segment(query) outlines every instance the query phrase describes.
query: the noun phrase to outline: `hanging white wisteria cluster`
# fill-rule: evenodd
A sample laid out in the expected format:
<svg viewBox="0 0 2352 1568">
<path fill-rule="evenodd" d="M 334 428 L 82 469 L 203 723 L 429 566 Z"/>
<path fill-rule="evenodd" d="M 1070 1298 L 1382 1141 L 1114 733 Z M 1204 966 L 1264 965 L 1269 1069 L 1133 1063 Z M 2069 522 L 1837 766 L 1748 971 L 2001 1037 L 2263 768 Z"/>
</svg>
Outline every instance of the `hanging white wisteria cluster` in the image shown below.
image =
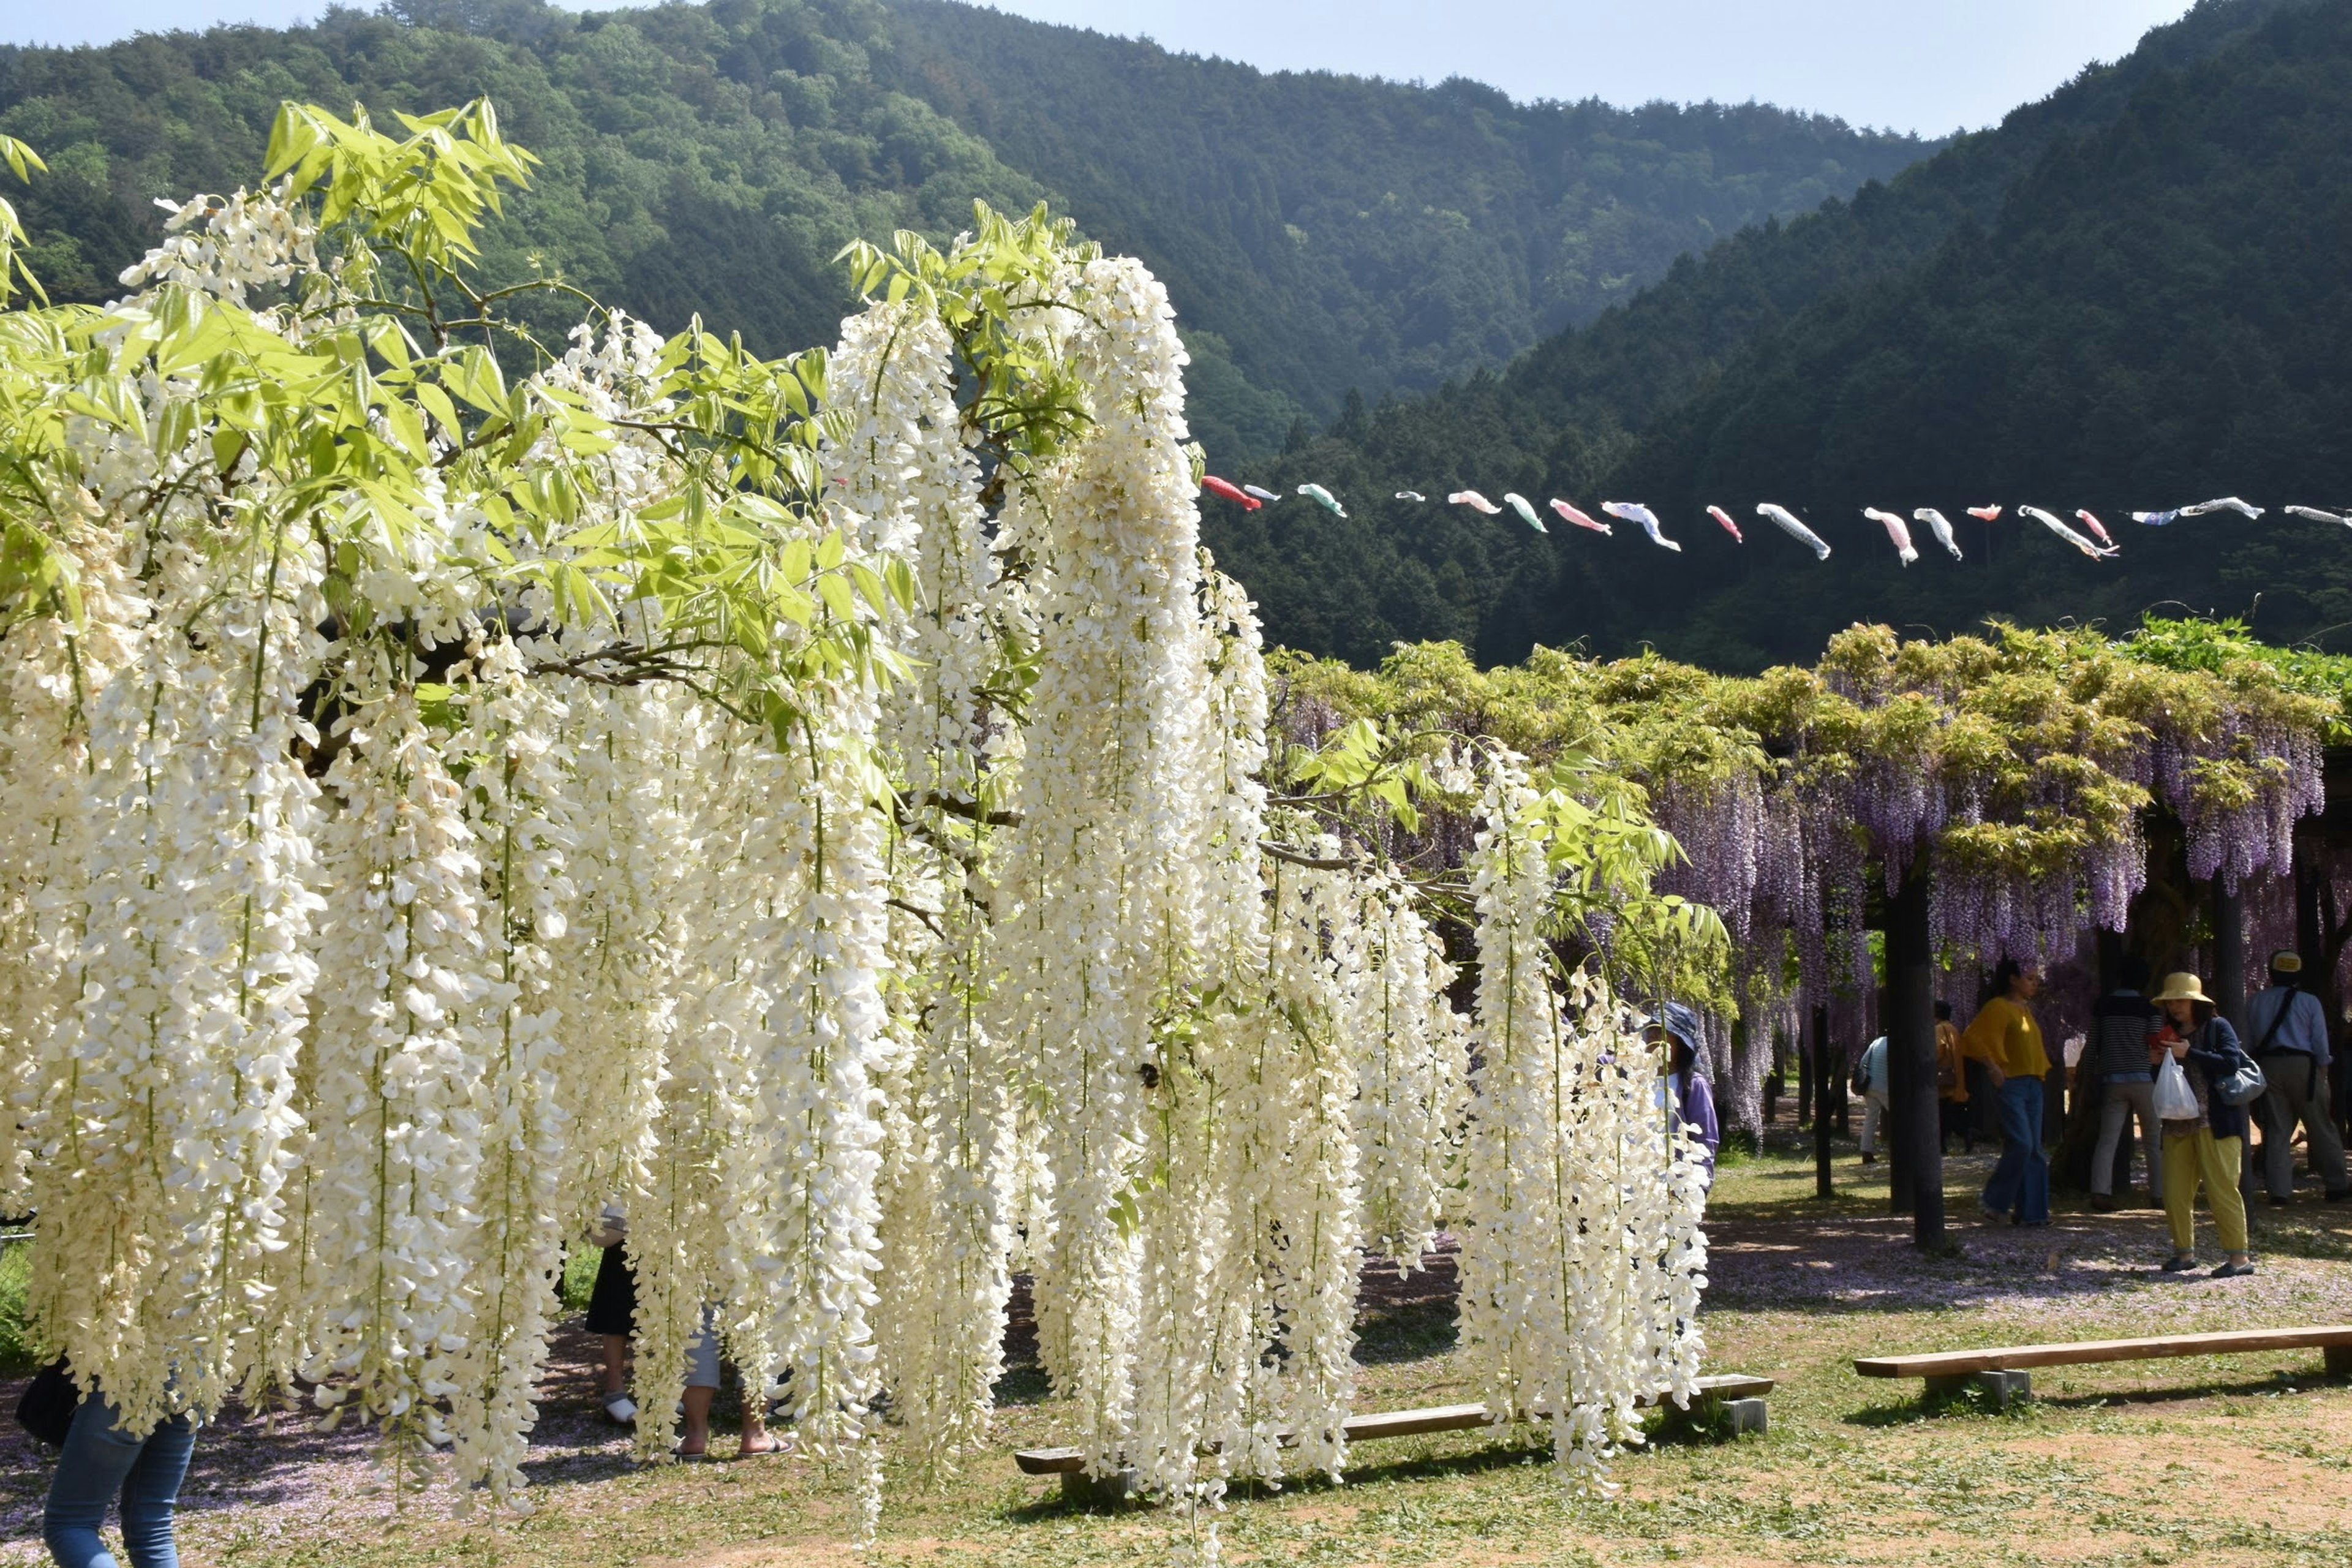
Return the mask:
<svg viewBox="0 0 2352 1568">
<path fill-rule="evenodd" d="M 1588 1468 L 1639 1429 L 1636 1404 L 1659 1389 L 1651 1379 L 1664 1371 L 1668 1391 L 1686 1400 L 1698 1375 L 1697 1349 L 1687 1333 L 1704 1282 L 1704 1243 L 1675 1220 L 1701 1202 L 1701 1171 L 1667 1147 L 1656 1117 L 1657 1076 L 1612 1024 L 1612 999 L 1586 975 L 1573 988 L 1566 1008 L 1554 990 L 1545 933 L 1554 877 L 1555 824 L 1517 770 L 1497 765 L 1480 802 L 1481 828 L 1470 863 L 1478 914 L 1479 967 L 1475 1046 L 1482 1061 L 1472 1115 L 1484 1134 L 1470 1144 L 1464 1236 L 1462 1335 L 1490 1408 L 1550 1423 L 1556 1453 Z M 1625 1237 L 1670 1237 L 1664 1249 L 1632 1258 L 1621 1255 Z"/>
<path fill-rule="evenodd" d="M 752 1388 L 781 1399 L 801 1452 L 846 1465 L 872 1524 L 885 1434 L 931 1466 L 986 1440 L 1015 1271 L 1032 1275 L 1043 1359 L 1089 1464 L 1200 1506 L 1233 1478 L 1341 1472 L 1363 1260 L 1413 1267 L 1445 1226 L 1463 1242 L 1465 1343 L 1490 1397 L 1580 1472 L 1636 1436 L 1635 1403 L 1691 1390 L 1701 1193 L 1659 1110 L 1659 1070 L 1622 1002 L 1551 942 L 1564 888 L 1639 902 L 1647 876 L 1584 875 L 1573 787 L 1537 784 L 1507 753 L 1452 751 L 1428 783 L 1475 814 L 1476 1007 L 1465 1015 L 1421 886 L 1341 827 L 1351 798 L 1335 764 L 1310 795 L 1271 795 L 1266 682 L 1252 606 L 1199 549 L 1179 342 L 1164 292 L 1138 262 L 1097 257 L 1048 220 L 995 217 L 944 256 L 911 238 L 852 258 L 864 294 L 836 353 L 772 362 L 601 311 L 553 353 L 469 282 L 471 234 L 529 167 L 480 105 L 411 123 L 404 140 L 289 107 L 265 193 L 189 202 L 114 306 L 0 311 L 0 442 L 6 446 L 0 1037 L 7 1204 L 35 1215 L 34 1324 L 133 1426 L 274 1391 L 381 1429 L 393 1478 L 417 1479 L 446 1447 L 467 1490 L 517 1504 L 563 1254 L 602 1208 L 620 1205 L 635 1276 L 640 1451 L 664 1456 L 691 1342 L 709 1321 Z"/>
</svg>

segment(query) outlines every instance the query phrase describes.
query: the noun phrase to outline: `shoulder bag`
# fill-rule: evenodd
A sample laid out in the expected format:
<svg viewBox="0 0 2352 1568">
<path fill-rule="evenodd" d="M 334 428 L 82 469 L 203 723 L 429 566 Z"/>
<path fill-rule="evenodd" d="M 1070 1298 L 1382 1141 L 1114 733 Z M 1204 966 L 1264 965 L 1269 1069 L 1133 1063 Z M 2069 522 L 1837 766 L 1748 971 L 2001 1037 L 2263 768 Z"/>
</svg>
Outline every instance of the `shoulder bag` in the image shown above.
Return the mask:
<svg viewBox="0 0 2352 1568">
<path fill-rule="evenodd" d="M 71 1375 L 67 1358 L 60 1356 L 36 1373 L 20 1396 L 16 1414 L 17 1421 L 35 1439 L 56 1449 L 63 1447 L 82 1396 Z"/>
<path fill-rule="evenodd" d="M 2212 1082 L 2210 1087 L 2212 1095 L 2231 1107 L 2243 1107 L 2265 1094 L 2268 1085 L 2260 1065 L 2241 1048 L 2233 1046 L 2236 1065 L 2228 1074 Z M 2210 1049 L 2215 1032 L 2210 1023 L 2202 1033 Z M 2265 1045 L 2276 1034 L 2276 1020 L 2264 1037 Z"/>
<path fill-rule="evenodd" d="M 2243 1107 L 2264 1095 L 2268 1087 L 2267 1080 L 2259 1064 L 2241 1052 L 2235 1069 L 2212 1086 L 2212 1092 L 2227 1104 L 2233 1107 Z"/>
</svg>

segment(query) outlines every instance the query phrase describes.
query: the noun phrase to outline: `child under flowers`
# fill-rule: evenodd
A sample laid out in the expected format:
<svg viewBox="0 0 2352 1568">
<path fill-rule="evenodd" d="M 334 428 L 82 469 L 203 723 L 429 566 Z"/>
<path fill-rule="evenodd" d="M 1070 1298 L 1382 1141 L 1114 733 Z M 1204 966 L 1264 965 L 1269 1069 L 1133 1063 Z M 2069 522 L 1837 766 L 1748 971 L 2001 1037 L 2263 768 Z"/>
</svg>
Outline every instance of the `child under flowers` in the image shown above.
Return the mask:
<svg viewBox="0 0 2352 1568">
<path fill-rule="evenodd" d="M 1696 1013 L 1684 1003 L 1669 1002 L 1663 1004 L 1644 1030 L 1645 1042 L 1667 1047 L 1666 1090 L 1671 1129 L 1689 1128 L 1693 1141 L 1691 1154 L 1703 1166 L 1702 1186 L 1710 1189 L 1721 1135 L 1709 1082 L 1697 1067 L 1697 1044 L 1701 1033 Z"/>
<path fill-rule="evenodd" d="M 601 1338 L 603 1352 L 602 1397 L 606 1416 L 617 1425 L 634 1425 L 639 1412 L 626 1393 L 625 1358 L 635 1330 L 635 1275 L 625 1256 L 625 1216 L 618 1204 L 607 1204 L 585 1238 L 604 1250 L 585 1325 Z M 715 1310 L 705 1307 L 699 1331 L 687 1347 L 687 1384 L 680 1408 L 684 1426 L 677 1451 L 681 1458 L 697 1458 L 707 1455 L 710 1410 L 721 1381 Z M 765 1428 L 766 1396 L 747 1377 L 738 1457 L 775 1453 L 782 1447 Z"/>
<path fill-rule="evenodd" d="M 635 1295 L 634 1272 L 625 1257 L 625 1217 L 618 1205 L 607 1204 L 586 1236 L 588 1244 L 601 1248 L 602 1257 L 586 1312 L 586 1328 L 600 1340 L 602 1353 L 601 1399 L 607 1417 L 616 1425 L 634 1425 L 637 1409 L 626 1392 L 625 1359 L 629 1342 L 635 1331 Z"/>
<path fill-rule="evenodd" d="M 676 1453 L 682 1458 L 698 1458 L 707 1456 L 711 1406 L 720 1383 L 720 1363 L 715 1310 L 705 1307 L 701 1329 L 687 1349 L 688 1376 L 682 1408 L 684 1426 Z M 783 1446 L 765 1429 L 766 1393 L 751 1376 L 745 1376 L 738 1457 L 745 1458 L 779 1452 Z"/>
</svg>

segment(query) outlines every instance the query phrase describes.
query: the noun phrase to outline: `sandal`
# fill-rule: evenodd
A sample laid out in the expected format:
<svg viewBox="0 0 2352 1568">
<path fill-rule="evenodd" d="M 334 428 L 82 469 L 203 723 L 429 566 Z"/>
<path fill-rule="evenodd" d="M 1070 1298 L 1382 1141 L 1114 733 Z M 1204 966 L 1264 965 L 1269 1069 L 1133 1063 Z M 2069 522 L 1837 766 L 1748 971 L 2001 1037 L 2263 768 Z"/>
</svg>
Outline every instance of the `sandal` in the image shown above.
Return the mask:
<svg viewBox="0 0 2352 1568">
<path fill-rule="evenodd" d="M 625 1392 L 615 1391 L 604 1396 L 603 1408 L 609 1420 L 616 1426 L 634 1426 L 637 1414 L 637 1407 Z"/>
</svg>

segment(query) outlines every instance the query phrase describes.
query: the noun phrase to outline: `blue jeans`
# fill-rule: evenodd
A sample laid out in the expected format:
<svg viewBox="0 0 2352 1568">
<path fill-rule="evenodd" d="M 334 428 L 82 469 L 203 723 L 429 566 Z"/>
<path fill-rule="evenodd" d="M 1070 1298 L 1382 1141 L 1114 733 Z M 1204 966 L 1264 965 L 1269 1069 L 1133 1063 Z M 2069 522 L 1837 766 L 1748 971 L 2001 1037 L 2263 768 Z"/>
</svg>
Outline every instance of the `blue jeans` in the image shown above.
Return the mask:
<svg viewBox="0 0 2352 1568">
<path fill-rule="evenodd" d="M 2038 1078 L 2012 1076 L 2004 1080 L 1997 1095 L 2003 1151 L 1981 1197 L 1984 1206 L 1997 1214 L 2008 1214 L 2022 1224 L 2042 1224 L 2050 1219 L 2048 1167 L 2042 1142 L 2044 1083 Z"/>
<path fill-rule="evenodd" d="M 143 1439 L 120 1430 L 114 1407 L 101 1396 L 91 1395 L 77 1410 L 58 1463 L 43 1514 L 43 1537 L 58 1568 L 118 1568 L 99 1534 L 110 1500 L 121 1496 L 122 1536 L 133 1568 L 180 1568 L 173 1536 L 175 1502 L 194 1449 L 195 1422 L 185 1414 L 163 1423 Z"/>
</svg>

